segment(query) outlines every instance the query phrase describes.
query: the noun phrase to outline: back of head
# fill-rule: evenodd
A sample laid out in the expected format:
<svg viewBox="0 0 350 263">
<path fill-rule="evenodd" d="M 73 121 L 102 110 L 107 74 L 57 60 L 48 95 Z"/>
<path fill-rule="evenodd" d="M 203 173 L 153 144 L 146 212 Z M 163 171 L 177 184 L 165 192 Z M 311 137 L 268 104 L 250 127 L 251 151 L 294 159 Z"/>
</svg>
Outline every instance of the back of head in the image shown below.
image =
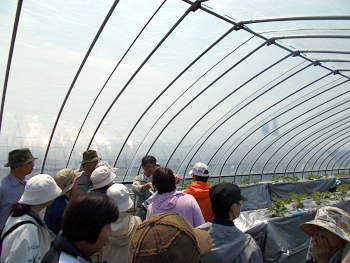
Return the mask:
<svg viewBox="0 0 350 263">
<path fill-rule="evenodd" d="M 237 203 L 238 204 L 240 200 L 246 200 L 241 194 L 240 188 L 236 185 L 231 183 L 219 183 L 219 184 L 212 186 L 209 190 L 209 194 L 212 206 L 212 210 L 216 217 L 227 219 L 229 218 L 229 212 L 233 204 Z"/>
<path fill-rule="evenodd" d="M 142 166 L 144 166 L 148 163 L 152 164 L 157 165 L 157 159 L 153 156 L 151 155 L 147 155 L 143 157 L 141 163 Z"/>
<path fill-rule="evenodd" d="M 119 216 L 119 211 L 116 203 L 109 197 L 107 195 L 96 192 L 90 192 L 92 193 L 78 194 L 69 202 L 64 211 L 62 219 L 63 229 L 62 235 L 69 241 L 72 243 L 84 240 L 88 243 L 93 244 L 95 243 L 102 229 L 105 225 L 116 221 Z"/>
<path fill-rule="evenodd" d="M 163 194 L 168 192 L 175 191 L 176 188 L 175 177 L 172 170 L 168 168 L 165 168 L 161 167 L 157 169 L 156 169 L 153 175 L 152 183 L 156 188 L 159 194 Z"/>
<path fill-rule="evenodd" d="M 209 252 L 211 248 L 211 239 L 209 234 L 205 230 L 194 228 L 183 216 L 173 212 L 152 215 L 141 224 L 136 229 L 131 236 L 129 244 L 129 251 L 128 262 L 146 262 L 150 263 L 167 262 L 173 263 L 182 262 L 199 262 L 201 256 Z"/>
</svg>

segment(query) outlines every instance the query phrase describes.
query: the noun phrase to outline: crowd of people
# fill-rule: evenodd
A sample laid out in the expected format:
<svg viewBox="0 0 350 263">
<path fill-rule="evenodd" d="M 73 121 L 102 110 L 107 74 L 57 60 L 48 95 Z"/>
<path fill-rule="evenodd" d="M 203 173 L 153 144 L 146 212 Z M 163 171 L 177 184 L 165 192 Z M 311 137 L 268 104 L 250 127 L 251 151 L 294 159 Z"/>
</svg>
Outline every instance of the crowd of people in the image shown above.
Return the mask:
<svg viewBox="0 0 350 263">
<path fill-rule="evenodd" d="M 38 174 L 27 180 L 26 176 L 32 172 L 36 158 L 28 148 L 12 150 L 5 165 L 11 169 L 8 175 L 2 179 L 0 187 L 0 262 L 32 263 L 79 262 L 107 263 L 122 262 L 192 262 L 215 263 L 213 262 L 258 263 L 263 262 L 263 256 L 260 248 L 252 237 L 238 229 L 233 221 L 240 216 L 242 204 L 246 199 L 237 185 L 230 183 L 220 183 L 211 187 L 208 183 L 209 173 L 207 165 L 203 163 L 196 163 L 190 173 L 193 181 L 187 189 L 178 192 L 176 185 L 180 180 L 179 176 L 167 167 L 161 167 L 154 156 L 147 155 L 140 161 L 144 172 L 133 179 L 132 190 L 137 197 L 137 207 L 144 213 L 140 217 L 127 212 L 134 206 L 127 186 L 115 182 L 117 169 L 102 161 L 95 150 L 84 151 L 80 167 L 76 170 L 66 168 L 61 170 L 53 177 L 46 174 Z M 301 224 L 300 229 L 311 237 L 306 263 L 328 263 L 350 262 L 350 215 L 341 209 L 327 206 L 319 209 L 314 220 Z M 46 209 L 43 219 L 39 214 Z"/>
</svg>

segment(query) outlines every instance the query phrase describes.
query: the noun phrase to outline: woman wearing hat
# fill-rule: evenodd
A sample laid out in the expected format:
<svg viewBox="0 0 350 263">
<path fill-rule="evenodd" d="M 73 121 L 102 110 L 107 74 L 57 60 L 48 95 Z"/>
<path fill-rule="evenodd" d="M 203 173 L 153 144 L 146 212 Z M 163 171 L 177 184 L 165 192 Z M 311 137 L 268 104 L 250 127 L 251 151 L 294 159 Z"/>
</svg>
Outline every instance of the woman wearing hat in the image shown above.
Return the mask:
<svg viewBox="0 0 350 263">
<path fill-rule="evenodd" d="M 107 191 L 107 196 L 114 200 L 118 206 L 119 210 L 119 219 L 111 224 L 111 229 L 112 231 L 106 245 L 102 249 L 101 251 L 97 253 L 91 258 L 94 263 L 108 262 L 119 263 L 123 263 L 128 261 L 128 246 L 131 235 L 138 225 L 142 223 L 141 219 L 137 216 L 133 216 L 127 213 L 126 211 L 133 206 L 133 202 L 130 197 L 128 189 L 122 184 L 113 184 Z"/>
<path fill-rule="evenodd" d="M 55 200 L 50 207 L 47 208 L 45 212 L 44 220 L 48 227 L 50 229 L 57 235 L 62 228 L 62 216 L 64 208 L 66 207 L 72 195 L 76 192 L 78 184 L 77 179 L 81 176 L 82 172 L 78 172 L 68 168 L 66 168 L 61 170 L 55 175 L 54 179 L 57 184 L 61 189 L 62 191 L 61 195 L 57 198 Z"/>
<path fill-rule="evenodd" d="M 58 197 L 62 191 L 51 176 L 44 174 L 40 174 L 31 178 L 27 183 L 23 194 L 18 202 L 12 205 L 9 216 L 2 234 L 2 242 L 1 261 L 2 263 L 9 262 L 23 263 L 34 262 L 40 262 L 42 258 L 49 249 L 51 242 L 55 236 L 45 225 L 39 215 L 40 211 L 46 207 L 50 206 L 54 199 Z"/>
<path fill-rule="evenodd" d="M 109 167 L 105 166 L 100 166 L 93 171 L 91 175 L 91 181 L 94 187 L 90 190 L 100 192 L 105 194 L 108 188 L 113 185 L 113 180 L 115 179 L 116 175 Z"/>
<path fill-rule="evenodd" d="M 308 263 L 339 263 L 350 262 L 350 257 L 348 253 L 350 249 L 350 215 L 341 209 L 335 207 L 325 206 L 318 210 L 314 220 L 300 225 L 301 230 L 312 237 L 312 240 L 310 244 L 309 251 L 313 256 L 305 261 Z"/>
</svg>

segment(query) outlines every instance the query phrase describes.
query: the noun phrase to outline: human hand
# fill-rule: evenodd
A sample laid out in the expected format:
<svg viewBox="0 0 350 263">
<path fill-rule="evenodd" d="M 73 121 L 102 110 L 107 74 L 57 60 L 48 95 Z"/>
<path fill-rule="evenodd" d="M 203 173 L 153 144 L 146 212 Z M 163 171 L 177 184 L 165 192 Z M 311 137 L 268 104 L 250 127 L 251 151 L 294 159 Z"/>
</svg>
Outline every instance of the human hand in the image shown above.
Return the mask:
<svg viewBox="0 0 350 263">
<path fill-rule="evenodd" d="M 144 184 L 141 189 L 141 192 L 145 192 L 147 189 L 152 188 L 150 189 L 154 190 L 152 182 L 147 182 L 149 183 Z"/>
<path fill-rule="evenodd" d="M 319 263 L 328 263 L 330 260 L 332 256 L 332 253 L 328 239 L 322 237 L 317 235 L 314 235 L 312 239 L 313 245 L 313 261 Z"/>
<path fill-rule="evenodd" d="M 175 183 L 178 184 L 181 180 L 178 174 L 174 174 L 175 179 Z"/>
</svg>

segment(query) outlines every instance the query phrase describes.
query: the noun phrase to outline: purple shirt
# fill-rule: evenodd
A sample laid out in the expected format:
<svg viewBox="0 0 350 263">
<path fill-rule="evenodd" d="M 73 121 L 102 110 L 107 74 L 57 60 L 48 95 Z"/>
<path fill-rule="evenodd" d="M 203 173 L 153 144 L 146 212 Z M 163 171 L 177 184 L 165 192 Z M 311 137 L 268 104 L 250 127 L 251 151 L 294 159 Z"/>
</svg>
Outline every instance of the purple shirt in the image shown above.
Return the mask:
<svg viewBox="0 0 350 263">
<path fill-rule="evenodd" d="M 146 218 L 153 214 L 158 214 L 168 212 L 175 212 L 182 215 L 184 217 L 195 227 L 205 223 L 202 213 L 195 199 L 192 195 L 186 194 L 181 191 L 174 191 L 155 196 L 153 201 L 148 207 Z"/>
<path fill-rule="evenodd" d="M 3 228 L 7 220 L 9 211 L 13 203 L 15 203 L 19 201 L 24 191 L 26 180 L 24 183 L 22 182 L 18 179 L 10 172 L 8 175 L 1 180 L 0 191 L 0 230 Z"/>
</svg>

